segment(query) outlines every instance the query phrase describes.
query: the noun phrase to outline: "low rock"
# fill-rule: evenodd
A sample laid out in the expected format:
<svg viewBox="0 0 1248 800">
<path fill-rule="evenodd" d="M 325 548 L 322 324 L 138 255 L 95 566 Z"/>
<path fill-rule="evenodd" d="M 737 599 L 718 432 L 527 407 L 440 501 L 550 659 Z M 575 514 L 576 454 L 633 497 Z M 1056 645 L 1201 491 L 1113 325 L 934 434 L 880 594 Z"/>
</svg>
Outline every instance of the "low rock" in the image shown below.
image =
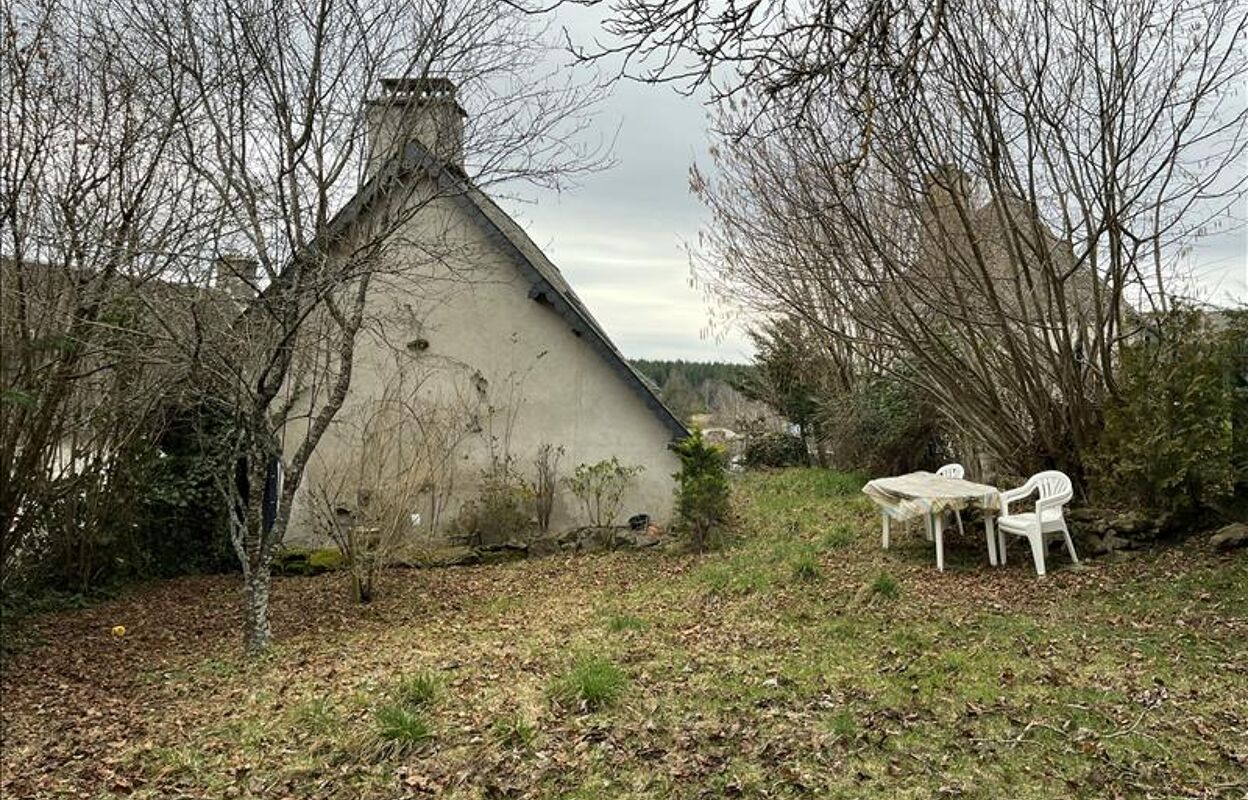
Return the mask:
<svg viewBox="0 0 1248 800">
<path fill-rule="evenodd" d="M 1112 528 L 1118 533 L 1126 537 L 1133 538 L 1155 533 L 1156 527 L 1154 520 L 1141 512 L 1129 512 L 1116 516 L 1111 523 Z"/>
<path fill-rule="evenodd" d="M 505 563 L 526 558 L 530 547 L 524 542 L 507 541 L 496 544 L 484 545 L 476 548 L 481 564 L 494 564 Z"/>
<path fill-rule="evenodd" d="M 1232 523 L 1216 531 L 1210 539 L 1210 543 L 1215 549 L 1226 551 L 1238 548 L 1248 547 L 1248 524 L 1242 523 Z"/>
<path fill-rule="evenodd" d="M 1099 535 L 1094 533 L 1084 534 L 1080 546 L 1079 551 L 1087 553 L 1091 555 L 1104 555 L 1110 551 L 1105 545 L 1103 538 Z"/>
<path fill-rule="evenodd" d="M 544 557 L 560 553 L 563 549 L 557 536 L 543 536 L 532 539 L 529 543 L 528 555 L 531 557 Z"/>
<path fill-rule="evenodd" d="M 445 547 L 430 551 L 421 557 L 418 562 L 422 566 L 440 567 L 475 565 L 481 563 L 480 555 L 476 550 L 470 547 L 460 545 Z"/>
<path fill-rule="evenodd" d="M 1114 533 L 1110 532 L 1102 538 L 1102 542 L 1105 552 L 1112 552 L 1122 550 L 1130 549 L 1134 546 L 1131 541 L 1118 536 Z"/>
<path fill-rule="evenodd" d="M 1087 507 L 1068 508 L 1064 513 L 1068 522 L 1075 523 L 1088 523 L 1098 518 L 1097 512 Z"/>
<path fill-rule="evenodd" d="M 621 537 L 617 536 L 616 542 L 618 547 L 630 549 L 641 549 L 658 546 L 662 543 L 662 536 L 648 531 L 632 532 L 626 537 Z"/>
</svg>

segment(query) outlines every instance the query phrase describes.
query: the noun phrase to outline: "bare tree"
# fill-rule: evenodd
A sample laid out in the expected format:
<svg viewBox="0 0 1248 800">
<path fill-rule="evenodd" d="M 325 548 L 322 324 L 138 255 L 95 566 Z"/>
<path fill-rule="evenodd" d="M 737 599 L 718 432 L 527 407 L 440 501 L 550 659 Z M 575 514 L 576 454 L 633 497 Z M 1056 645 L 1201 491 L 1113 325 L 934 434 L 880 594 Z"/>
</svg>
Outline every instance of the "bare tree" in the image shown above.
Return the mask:
<svg viewBox="0 0 1248 800">
<path fill-rule="evenodd" d="M 1248 68 L 1236 43 L 1243 39 L 1247 16 L 1240 3 L 1028 2 L 1004 7 L 984 2 L 945 7 L 915 70 L 869 70 L 860 93 L 769 95 L 760 136 L 756 108 L 745 101 L 721 108 L 720 127 L 731 132 L 717 156 L 722 178 L 694 174 L 694 187 L 715 215 L 699 269 L 719 298 L 763 312 L 793 315 L 824 337 L 830 347 L 849 347 L 847 364 L 907 377 L 935 399 L 954 432 L 1009 469 L 1023 470 L 1044 462 L 1081 474 L 1084 456 L 1099 432 L 1101 407 L 1115 392 L 1115 366 L 1119 345 L 1139 332 L 1145 310 L 1166 308 L 1176 287 L 1179 250 L 1242 197 L 1244 176 L 1233 167 L 1244 156 L 1246 107 L 1232 95 Z M 894 56 L 911 51 L 911 31 L 895 30 L 889 46 Z"/>
<path fill-rule="evenodd" d="M 145 311 L 152 287 L 195 271 L 200 264 L 183 256 L 200 252 L 206 239 L 199 186 L 177 166 L 173 154 L 180 129 L 169 109 L 189 106 L 187 87 L 165 69 L 161 54 L 123 47 L 118 30 L 91 5 L 58 0 L 6 3 L 0 15 L 4 45 L 0 49 L 0 247 L 0 472 L 0 585 L 8 584 L 20 559 L 32 555 L 49 512 L 68 488 L 109 473 L 111 456 L 151 424 L 150 410 L 176 381 L 168 372 L 146 368 L 164 362 Z"/>
<path fill-rule="evenodd" d="M 601 88 L 547 65 L 547 35 L 541 24 L 502 2 L 311 0 L 266 5 L 237 0 L 84 3 L 25 0 L 6 7 L 4 256 L 19 267 L 5 280 L 4 512 L 6 563 L 40 515 L 32 484 L 7 478 L 48 472 L 67 430 L 78 423 L 67 413 L 79 379 L 105 361 L 89 349 L 108 299 L 122 287 L 144 306 L 142 337 L 166 384 L 149 395 L 157 399 L 177 385 L 233 421 L 219 484 L 230 509 L 233 541 L 243 567 L 247 600 L 245 640 L 251 652 L 267 647 L 269 567 L 309 460 L 350 391 L 356 342 L 369 323 L 368 301 L 378 282 L 449 270 L 470 260 L 453 232 L 409 223 L 454 195 L 523 182 L 552 186 L 601 163 L 596 150 L 576 144 Z M 472 113 L 461 141 L 413 148 L 403 136 L 386 145 L 369 139 L 364 102 L 386 77 L 404 86 L 440 86 L 430 76 L 452 80 Z M 55 258 L 65 287 L 47 308 L 26 309 L 27 291 L 9 293 L 10 281 L 26 280 L 29 261 Z M 20 359 L 10 360 L 9 330 L 26 338 Z M 74 345 L 61 353 L 46 347 L 49 332 Z M 52 320 L 41 329 L 29 325 L 33 312 Z"/>
<path fill-rule="evenodd" d="M 705 92 L 715 105 L 748 97 L 752 130 L 783 130 L 784 117 L 774 113 L 784 106 L 814 104 L 833 94 L 865 108 L 887 101 L 889 96 L 875 94 L 875 76 L 884 71 L 904 83 L 924 71 L 929 49 L 951 23 L 950 11 L 956 4 L 918 0 L 829 0 L 820 3 L 794 4 L 778 0 L 560 0 L 512 0 L 529 11 L 571 4 L 600 9 L 605 36 L 588 45 L 568 39 L 569 49 L 581 60 L 610 63 L 624 75 L 643 81 L 671 83 L 688 93 Z"/>
<path fill-rule="evenodd" d="M 153 6 L 140 12 L 144 28 L 196 89 L 196 113 L 184 117 L 181 153 L 220 211 L 216 241 L 255 260 L 234 276 L 249 285 L 232 324 L 189 341 L 184 351 L 207 394 L 235 413 L 236 435 L 231 445 L 237 469 L 220 482 L 232 510 L 233 536 L 247 585 L 246 643 L 251 652 L 267 647 L 269 564 L 285 534 L 293 501 L 311 456 L 349 395 L 355 351 L 375 283 L 454 264 L 464 254 L 453 232 L 438 235 L 408 223 L 449 196 L 516 179 L 553 185 L 595 159 L 572 143 L 597 92 L 542 70 L 543 38 L 525 17 L 498 3 L 313 0 L 264 7 L 236 0 Z M 461 146 L 467 155 L 465 171 L 438 145 L 414 152 L 400 139 L 391 150 L 372 152 L 360 101 L 386 77 L 423 81 L 432 74 L 451 79 L 473 112 Z M 266 511 L 264 486 L 274 483 L 281 464 L 275 514 Z"/>
</svg>

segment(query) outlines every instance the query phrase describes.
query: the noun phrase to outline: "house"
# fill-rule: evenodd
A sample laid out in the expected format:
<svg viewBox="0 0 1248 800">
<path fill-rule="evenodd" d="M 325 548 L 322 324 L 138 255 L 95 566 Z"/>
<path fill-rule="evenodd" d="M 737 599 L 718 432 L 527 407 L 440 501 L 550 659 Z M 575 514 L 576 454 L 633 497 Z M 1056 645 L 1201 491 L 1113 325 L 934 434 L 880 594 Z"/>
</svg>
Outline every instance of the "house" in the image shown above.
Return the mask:
<svg viewBox="0 0 1248 800">
<path fill-rule="evenodd" d="M 399 224 L 384 255 L 394 267 L 382 270 L 370 290 L 366 323 L 357 343 L 350 395 L 312 458 L 293 507 L 286 541 L 299 545 L 322 542 L 326 513 L 357 514 L 380 490 L 399 496 L 422 534 L 434 542 L 462 529 L 466 512 L 487 513 L 500 494 L 532 492 L 543 456 L 555 479 L 551 531 L 588 525 L 584 509 L 562 481 L 579 465 L 617 459 L 620 465 L 641 467 L 622 496 L 617 523 L 641 513 L 662 524 L 670 521 L 677 461 L 667 445 L 688 432 L 623 356 L 557 268 L 521 227 L 469 178 L 463 168 L 462 142 L 465 113 L 450 82 L 442 79 L 388 79 L 380 96 L 366 103 L 369 155 L 359 194 L 346 204 L 342 225 L 371 225 L 377 215 L 404 218 L 399 204 L 418 202 L 421 208 Z M 377 197 L 396 183 L 377 176 L 400 176 L 405 191 Z"/>
</svg>

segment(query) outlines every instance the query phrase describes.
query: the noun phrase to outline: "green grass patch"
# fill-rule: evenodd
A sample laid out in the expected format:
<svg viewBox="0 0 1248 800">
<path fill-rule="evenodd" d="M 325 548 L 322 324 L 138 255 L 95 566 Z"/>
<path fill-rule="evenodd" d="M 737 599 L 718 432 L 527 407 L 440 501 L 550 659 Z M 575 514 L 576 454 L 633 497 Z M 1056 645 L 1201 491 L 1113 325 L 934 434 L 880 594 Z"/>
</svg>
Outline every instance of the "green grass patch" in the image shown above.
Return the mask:
<svg viewBox="0 0 1248 800">
<path fill-rule="evenodd" d="M 870 585 L 870 590 L 872 595 L 889 600 L 893 600 L 899 597 L 901 593 L 901 587 L 895 578 L 890 574 L 886 572 L 879 572 Z"/>
<path fill-rule="evenodd" d="M 326 698 L 318 697 L 304 701 L 293 708 L 291 715 L 292 723 L 300 730 L 316 735 L 325 735 L 333 733 L 340 729 L 342 721 L 339 715 Z"/>
<path fill-rule="evenodd" d="M 838 523 L 820 537 L 819 542 L 821 548 L 826 551 L 842 550 L 850 546 L 859 538 L 859 534 L 852 525 L 844 523 Z"/>
<path fill-rule="evenodd" d="M 381 707 L 376 713 L 377 737 L 383 744 L 385 749 L 394 755 L 403 755 L 431 737 L 432 731 L 429 723 L 422 713 L 407 707 L 392 703 Z"/>
<path fill-rule="evenodd" d="M 564 703 L 579 704 L 592 711 L 604 709 L 614 705 L 621 697 L 628 681 L 623 670 L 610 659 L 598 654 L 580 654 L 575 660 L 570 670 L 555 683 L 553 689 L 554 697 Z"/>
<path fill-rule="evenodd" d="M 774 580 L 768 565 L 760 563 L 755 555 L 747 553 L 736 553 L 729 557 L 719 557 L 700 567 L 694 574 L 696 582 L 706 594 L 724 596 L 737 596 L 764 592 L 770 589 Z"/>
<path fill-rule="evenodd" d="M 790 558 L 789 563 L 790 575 L 794 581 L 805 582 L 817 580 L 821 574 L 819 562 L 813 550 L 802 550 Z"/>
<path fill-rule="evenodd" d="M 406 708 L 414 710 L 425 708 L 433 704 L 441 693 L 442 685 L 440 678 L 434 673 L 426 671 L 402 675 L 397 682 L 392 692 L 395 702 Z"/>
<path fill-rule="evenodd" d="M 635 615 L 619 613 L 612 613 L 607 616 L 606 625 L 607 629 L 612 632 L 616 632 L 641 631 L 646 629 L 647 625 L 645 620 Z"/>
</svg>

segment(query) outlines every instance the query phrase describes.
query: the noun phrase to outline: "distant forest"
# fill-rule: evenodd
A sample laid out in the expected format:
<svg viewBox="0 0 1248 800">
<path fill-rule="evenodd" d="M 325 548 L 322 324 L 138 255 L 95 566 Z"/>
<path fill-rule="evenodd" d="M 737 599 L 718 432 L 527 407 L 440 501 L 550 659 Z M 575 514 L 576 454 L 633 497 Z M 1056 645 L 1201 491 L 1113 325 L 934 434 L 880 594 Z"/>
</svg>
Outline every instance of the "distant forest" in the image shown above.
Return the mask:
<svg viewBox="0 0 1248 800">
<path fill-rule="evenodd" d="M 680 372 L 691 385 L 698 385 L 707 380 L 717 380 L 737 386 L 753 374 L 755 367 L 750 364 L 741 364 L 722 362 L 699 362 L 679 360 L 660 360 L 634 359 L 631 363 L 658 386 L 663 387 L 674 372 Z"/>
<path fill-rule="evenodd" d="M 749 399 L 738 390 L 741 386 L 748 383 L 755 370 L 754 365 L 719 362 L 695 362 L 680 360 L 659 360 L 637 359 L 632 364 L 658 387 L 661 399 L 679 418 L 688 423 L 696 416 L 705 416 L 700 425 L 731 427 L 743 424 L 745 420 L 757 418 L 768 413 L 761 405 Z"/>
</svg>

